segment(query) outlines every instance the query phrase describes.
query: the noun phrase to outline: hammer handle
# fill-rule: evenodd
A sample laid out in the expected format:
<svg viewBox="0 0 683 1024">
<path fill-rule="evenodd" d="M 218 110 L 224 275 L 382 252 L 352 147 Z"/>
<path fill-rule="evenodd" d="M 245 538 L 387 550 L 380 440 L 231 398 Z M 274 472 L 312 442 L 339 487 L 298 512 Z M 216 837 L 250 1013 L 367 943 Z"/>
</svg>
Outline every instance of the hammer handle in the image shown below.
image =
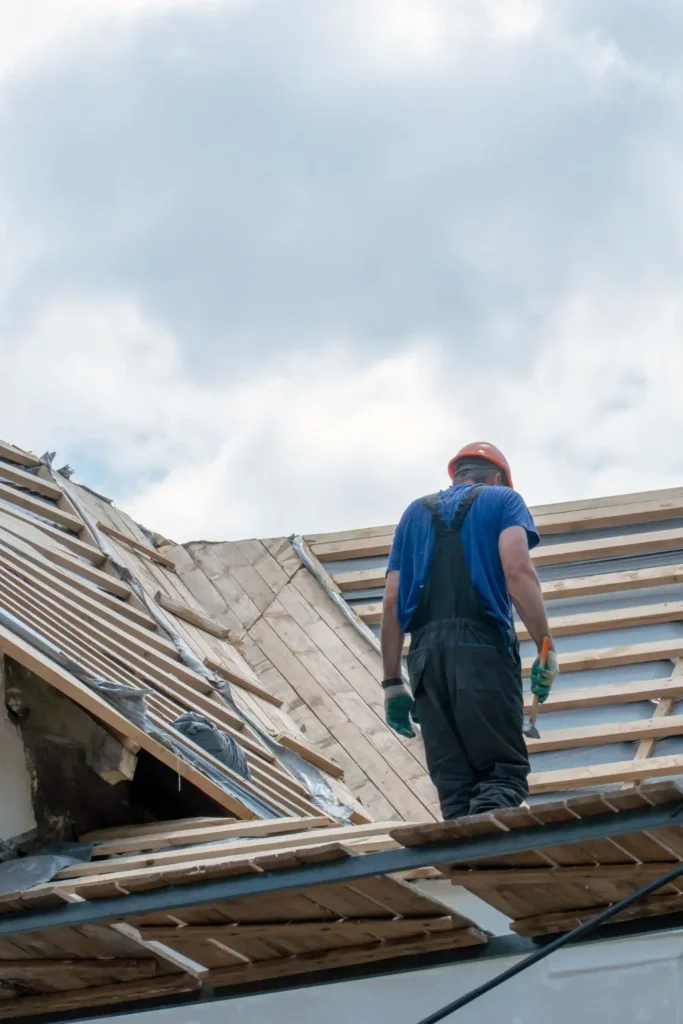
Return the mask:
<svg viewBox="0 0 683 1024">
<path fill-rule="evenodd" d="M 543 641 L 539 657 L 539 663 L 541 668 L 545 668 L 549 651 L 551 646 L 551 641 L 550 637 L 545 637 Z M 539 705 L 539 699 L 537 695 L 534 695 L 529 715 L 529 726 L 533 727 L 536 721 Z"/>
</svg>

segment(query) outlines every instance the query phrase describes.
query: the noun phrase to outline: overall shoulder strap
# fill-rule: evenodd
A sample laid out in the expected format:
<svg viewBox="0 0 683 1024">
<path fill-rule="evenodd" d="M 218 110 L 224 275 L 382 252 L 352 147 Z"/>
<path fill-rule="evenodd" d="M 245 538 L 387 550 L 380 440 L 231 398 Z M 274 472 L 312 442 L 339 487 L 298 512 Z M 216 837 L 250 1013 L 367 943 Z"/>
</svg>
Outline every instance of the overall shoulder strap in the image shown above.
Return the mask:
<svg viewBox="0 0 683 1024">
<path fill-rule="evenodd" d="M 430 512 L 435 530 L 446 529 L 446 525 L 443 519 L 439 506 L 439 501 L 440 493 L 438 492 L 427 496 L 422 499 L 424 505 Z"/>
<path fill-rule="evenodd" d="M 473 486 L 464 498 L 463 498 L 458 506 L 451 528 L 455 532 L 460 532 L 465 519 L 470 510 L 484 488 L 485 484 L 478 484 Z"/>
</svg>

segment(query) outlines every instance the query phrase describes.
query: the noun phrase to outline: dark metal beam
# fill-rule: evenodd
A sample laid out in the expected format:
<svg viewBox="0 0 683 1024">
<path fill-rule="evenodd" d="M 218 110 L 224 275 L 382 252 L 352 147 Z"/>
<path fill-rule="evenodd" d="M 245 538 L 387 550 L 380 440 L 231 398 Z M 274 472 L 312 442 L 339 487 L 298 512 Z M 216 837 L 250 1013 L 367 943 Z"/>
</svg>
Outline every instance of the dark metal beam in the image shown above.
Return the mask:
<svg viewBox="0 0 683 1024">
<path fill-rule="evenodd" d="M 464 840 L 442 842 L 360 855 L 320 864 L 310 864 L 285 870 L 240 876 L 70 904 L 60 907 L 0 916 L 0 937 L 54 928 L 77 926 L 132 917 L 136 915 L 173 910 L 259 895 L 271 894 L 327 884 L 342 883 L 373 876 L 402 872 L 424 867 L 467 862 L 479 859 L 539 849 L 564 843 L 580 842 L 671 825 L 683 811 L 683 804 L 679 802 L 516 830 Z"/>
</svg>

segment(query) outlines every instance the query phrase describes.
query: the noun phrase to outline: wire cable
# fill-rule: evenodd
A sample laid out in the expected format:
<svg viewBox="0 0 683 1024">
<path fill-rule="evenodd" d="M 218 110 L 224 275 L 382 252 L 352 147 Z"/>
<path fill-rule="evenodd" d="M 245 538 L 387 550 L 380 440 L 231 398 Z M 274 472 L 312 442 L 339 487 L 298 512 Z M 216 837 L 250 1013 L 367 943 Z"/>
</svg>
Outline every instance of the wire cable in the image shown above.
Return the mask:
<svg viewBox="0 0 683 1024">
<path fill-rule="evenodd" d="M 644 886 L 629 896 L 605 909 L 594 917 L 535 952 L 503 972 L 445 1006 L 419 1021 L 418 1024 L 436 1024 L 491 990 L 547 957 L 567 944 L 576 941 L 604 922 L 626 909 L 639 900 L 674 880 L 683 874 L 683 862 L 667 873 Z"/>
</svg>

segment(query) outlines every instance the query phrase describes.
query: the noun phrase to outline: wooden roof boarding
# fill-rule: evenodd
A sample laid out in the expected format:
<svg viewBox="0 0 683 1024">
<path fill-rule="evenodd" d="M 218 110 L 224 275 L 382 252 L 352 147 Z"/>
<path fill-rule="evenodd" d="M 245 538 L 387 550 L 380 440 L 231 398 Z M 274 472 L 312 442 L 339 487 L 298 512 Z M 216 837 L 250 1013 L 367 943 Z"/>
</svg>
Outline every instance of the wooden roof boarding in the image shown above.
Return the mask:
<svg viewBox="0 0 683 1024">
<path fill-rule="evenodd" d="M 0 651 L 36 674 L 95 717 L 132 753 L 144 750 L 215 802 L 216 809 L 243 819 L 320 813 L 305 783 L 279 757 L 268 740 L 286 734 L 299 742 L 304 753 L 309 745 L 281 705 L 261 684 L 224 628 L 221 636 L 205 630 L 205 613 L 179 577 L 172 561 L 156 549 L 141 529 L 108 502 L 73 484 L 27 453 L 5 445 L 0 452 L 0 496 Z M 173 722 L 186 711 L 196 712 L 237 742 L 246 755 L 250 779 L 241 776 L 176 730 Z M 148 730 L 103 696 L 92 680 L 121 684 L 144 694 Z M 328 780 L 343 800 L 354 801 L 336 774 Z M 191 660 L 183 656 L 164 623 L 186 644 Z M 220 692 L 223 684 L 230 689 L 229 697 Z"/>
</svg>

